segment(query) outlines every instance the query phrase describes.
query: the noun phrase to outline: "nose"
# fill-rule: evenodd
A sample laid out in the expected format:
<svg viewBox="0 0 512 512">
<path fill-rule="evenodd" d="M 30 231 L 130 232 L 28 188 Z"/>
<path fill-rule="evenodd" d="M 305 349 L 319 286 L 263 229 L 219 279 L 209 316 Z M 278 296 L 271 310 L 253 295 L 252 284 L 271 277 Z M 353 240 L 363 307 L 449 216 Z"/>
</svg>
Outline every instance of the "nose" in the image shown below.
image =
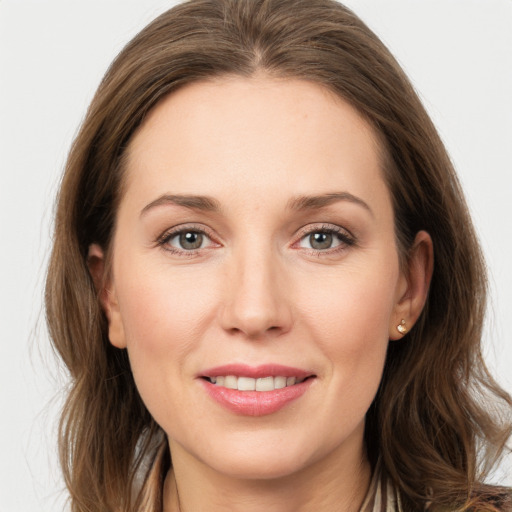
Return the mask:
<svg viewBox="0 0 512 512">
<path fill-rule="evenodd" d="M 221 315 L 221 323 L 223 328 L 231 334 L 242 334 L 252 339 L 276 337 L 290 330 L 292 323 L 291 297 L 287 291 L 283 262 L 278 261 L 278 257 L 271 254 L 263 255 L 260 250 L 251 254 L 239 255 L 230 263 L 226 278 L 226 294 Z"/>
</svg>

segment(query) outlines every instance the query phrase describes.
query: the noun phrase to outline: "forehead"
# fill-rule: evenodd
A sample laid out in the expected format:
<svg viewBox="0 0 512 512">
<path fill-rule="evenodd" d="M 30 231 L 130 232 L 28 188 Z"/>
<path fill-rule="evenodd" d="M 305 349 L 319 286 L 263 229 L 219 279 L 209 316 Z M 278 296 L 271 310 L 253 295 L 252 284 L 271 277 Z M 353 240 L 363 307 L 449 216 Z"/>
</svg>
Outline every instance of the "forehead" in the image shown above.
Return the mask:
<svg viewBox="0 0 512 512">
<path fill-rule="evenodd" d="M 192 193 L 223 196 L 243 191 L 263 191 L 269 188 L 292 193 L 305 194 L 335 187 L 350 188 L 352 192 L 361 194 L 364 187 L 369 195 L 377 183 L 382 189 L 381 150 L 376 132 L 351 105 L 322 86 L 302 80 L 286 79 L 225 77 L 216 80 L 193 83 L 169 95 L 152 110 L 131 141 L 127 155 L 126 180 L 127 188 L 149 196 L 164 192 Z"/>
</svg>

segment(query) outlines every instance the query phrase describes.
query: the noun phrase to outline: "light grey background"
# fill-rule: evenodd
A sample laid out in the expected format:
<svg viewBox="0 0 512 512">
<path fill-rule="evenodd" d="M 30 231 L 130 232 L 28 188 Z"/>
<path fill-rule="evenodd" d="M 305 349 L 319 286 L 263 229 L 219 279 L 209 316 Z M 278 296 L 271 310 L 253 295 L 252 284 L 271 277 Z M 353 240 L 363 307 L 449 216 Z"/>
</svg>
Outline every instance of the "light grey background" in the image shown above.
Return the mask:
<svg viewBox="0 0 512 512">
<path fill-rule="evenodd" d="M 55 362 L 47 338 L 42 310 L 42 286 L 50 243 L 53 200 L 68 149 L 87 106 L 107 66 L 125 43 L 156 15 L 173 5 L 172 1 L 155 0 L 0 0 L 0 300 L 1 328 L 0 365 L 0 512 L 61 511 L 64 501 L 55 448 L 55 430 L 66 375 Z M 439 129 L 460 174 L 489 264 L 493 302 L 485 334 L 488 363 L 508 391 L 512 392 L 512 344 L 508 325 L 512 311 L 512 0 L 348 0 L 348 4 L 382 37 L 408 72 Z M 511 466 L 504 464 L 494 478 L 512 485 Z"/>
</svg>

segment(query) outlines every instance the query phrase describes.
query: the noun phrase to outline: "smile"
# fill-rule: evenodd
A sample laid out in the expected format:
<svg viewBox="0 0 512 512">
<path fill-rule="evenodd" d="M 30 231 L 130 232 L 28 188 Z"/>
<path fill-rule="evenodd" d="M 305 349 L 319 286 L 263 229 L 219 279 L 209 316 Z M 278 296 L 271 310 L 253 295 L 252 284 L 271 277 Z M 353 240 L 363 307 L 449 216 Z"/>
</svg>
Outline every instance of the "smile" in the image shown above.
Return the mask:
<svg viewBox="0 0 512 512">
<path fill-rule="evenodd" d="M 298 400 L 309 390 L 316 379 L 316 375 L 311 372 L 295 368 L 279 365 L 262 365 L 257 367 L 235 364 L 209 369 L 199 376 L 207 395 L 215 402 L 232 413 L 248 416 L 264 416 L 278 412 L 290 403 Z"/>
<path fill-rule="evenodd" d="M 228 376 L 206 377 L 212 384 L 230 389 L 235 389 L 239 391 L 254 391 L 263 392 L 276 390 L 295 385 L 304 381 L 304 378 L 279 376 L 268 376 L 259 378 L 243 377 L 239 377 L 232 375 L 226 375 Z"/>
</svg>

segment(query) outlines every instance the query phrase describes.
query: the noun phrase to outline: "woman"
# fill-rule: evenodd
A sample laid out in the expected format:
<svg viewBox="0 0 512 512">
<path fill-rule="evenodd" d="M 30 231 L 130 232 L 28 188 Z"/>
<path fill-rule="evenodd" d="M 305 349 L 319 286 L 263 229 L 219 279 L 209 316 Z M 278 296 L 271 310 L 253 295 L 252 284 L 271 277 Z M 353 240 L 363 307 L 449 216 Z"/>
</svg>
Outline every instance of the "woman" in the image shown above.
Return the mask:
<svg viewBox="0 0 512 512">
<path fill-rule="evenodd" d="M 481 356 L 480 343 L 486 289 L 484 264 L 460 188 L 440 139 L 403 72 L 376 36 L 350 10 L 327 0 L 193 0 L 164 13 L 130 42 L 111 66 L 98 91 L 72 149 L 59 196 L 54 247 L 47 282 L 47 312 L 52 337 L 74 380 L 61 423 L 61 458 L 74 510 L 154 510 L 175 511 L 224 510 L 510 510 L 510 492 L 485 485 L 482 481 L 503 450 L 511 431 L 511 398 L 489 377 Z M 492 415 L 483 396 L 496 402 Z"/>
</svg>

